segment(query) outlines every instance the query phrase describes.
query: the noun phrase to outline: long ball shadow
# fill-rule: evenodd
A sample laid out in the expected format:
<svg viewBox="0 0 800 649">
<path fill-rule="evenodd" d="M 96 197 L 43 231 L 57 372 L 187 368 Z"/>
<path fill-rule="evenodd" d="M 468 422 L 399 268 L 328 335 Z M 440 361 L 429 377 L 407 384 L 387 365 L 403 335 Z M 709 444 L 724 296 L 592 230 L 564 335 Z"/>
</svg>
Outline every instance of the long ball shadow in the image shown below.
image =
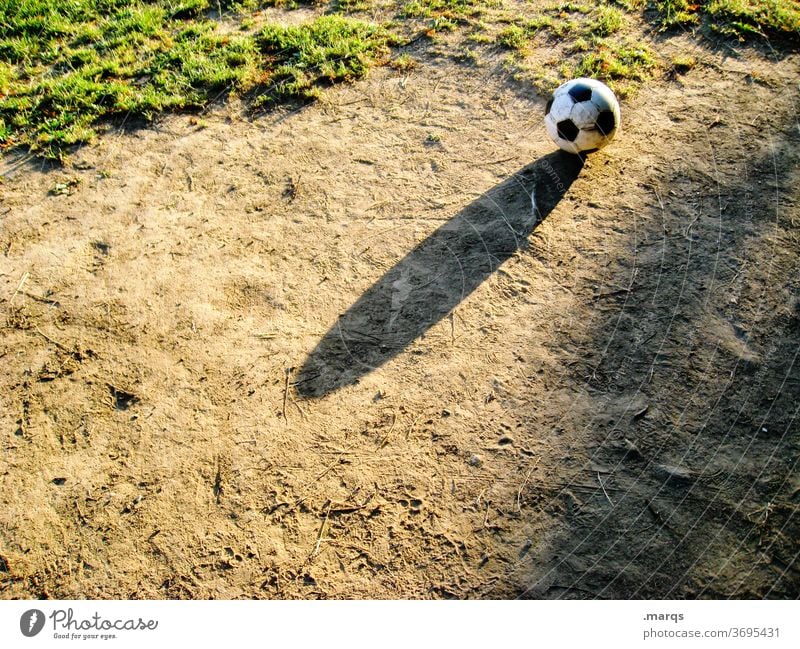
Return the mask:
<svg viewBox="0 0 800 649">
<path fill-rule="evenodd" d="M 558 151 L 547 155 L 517 172 L 509 179 L 488 191 L 431 234 L 374 284 L 342 315 L 309 355 L 297 376 L 295 387 L 303 397 L 319 397 L 356 382 L 364 375 L 393 358 L 431 327 L 445 317 L 521 246 L 531 232 L 553 210 L 582 169 L 583 160 L 577 156 Z"/>
</svg>

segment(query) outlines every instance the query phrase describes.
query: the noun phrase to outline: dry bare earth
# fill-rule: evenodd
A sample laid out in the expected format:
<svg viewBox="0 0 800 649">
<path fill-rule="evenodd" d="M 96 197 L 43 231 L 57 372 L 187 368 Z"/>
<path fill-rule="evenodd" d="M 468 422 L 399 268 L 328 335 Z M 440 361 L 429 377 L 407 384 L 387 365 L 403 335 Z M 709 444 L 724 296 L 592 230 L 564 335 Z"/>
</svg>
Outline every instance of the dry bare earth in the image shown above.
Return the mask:
<svg viewBox="0 0 800 649">
<path fill-rule="evenodd" d="M 77 153 L 67 169 L 7 164 L 1 216 L 0 292 L 5 320 L 1 339 L 0 592 L 4 598 L 58 598 L 798 597 L 798 364 L 799 302 L 797 58 L 769 61 L 751 49 L 732 56 L 689 43 L 702 63 L 685 77 L 654 84 L 624 106 L 624 134 L 581 169 L 553 151 L 541 125 L 542 98 L 505 79 L 492 64 L 480 69 L 431 58 L 410 74 L 379 69 L 365 82 L 329 92 L 327 103 L 249 121 L 236 105 L 215 110 L 201 129 L 188 115 L 166 119 L 158 128 L 111 134 Z M 531 194 L 545 219 L 537 227 Z"/>
</svg>

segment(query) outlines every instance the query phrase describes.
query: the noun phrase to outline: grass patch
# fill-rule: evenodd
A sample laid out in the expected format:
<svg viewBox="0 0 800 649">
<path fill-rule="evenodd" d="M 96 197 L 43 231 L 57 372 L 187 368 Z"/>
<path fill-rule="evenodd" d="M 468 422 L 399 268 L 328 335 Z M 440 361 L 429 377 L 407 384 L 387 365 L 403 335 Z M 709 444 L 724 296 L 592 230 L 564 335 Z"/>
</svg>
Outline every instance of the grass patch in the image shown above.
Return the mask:
<svg viewBox="0 0 800 649">
<path fill-rule="evenodd" d="M 658 12 L 658 17 L 657 21 L 659 26 L 662 30 L 670 29 L 675 27 L 695 25 L 699 23 L 698 4 L 689 0 L 657 0 L 654 4 L 655 8 Z"/>
<path fill-rule="evenodd" d="M 312 22 L 297 26 L 268 25 L 257 35 L 258 46 L 267 58 L 271 71 L 266 80 L 266 86 L 259 94 L 258 104 L 275 103 L 291 99 L 307 100 L 318 97 L 320 88 L 337 82 L 348 81 L 363 77 L 371 66 L 386 59 L 388 52 L 388 43 L 392 40 L 388 32 L 379 26 L 334 15 L 320 17 Z"/>
<path fill-rule="evenodd" d="M 313 6 L 322 3 L 322 0 L 240 0 L 230 3 L 233 9 L 241 12 L 246 11 L 254 11 L 265 6 L 288 10 L 294 10 L 304 6 Z M 224 1 L 222 7 L 225 7 L 226 3 Z"/>
<path fill-rule="evenodd" d="M 684 74 L 695 68 L 697 64 L 696 58 L 690 55 L 680 55 L 672 58 L 671 63 L 672 69 L 674 74 Z"/>
<path fill-rule="evenodd" d="M 391 68 L 403 72 L 408 72 L 417 68 L 419 64 L 415 58 L 407 54 L 403 54 L 391 60 L 389 64 Z"/>
<path fill-rule="evenodd" d="M 704 23 L 713 31 L 744 40 L 750 36 L 768 37 L 772 36 L 787 37 L 800 34 L 800 0 L 709 0 L 702 2 L 695 0 L 653 0 L 652 5 L 658 13 L 658 23 L 662 29 L 700 25 Z"/>
<path fill-rule="evenodd" d="M 266 26 L 258 35 L 223 35 L 217 32 L 217 23 L 206 16 L 210 4 L 205 0 L 158 0 L 126 2 L 119 0 L 0 0 L 0 148 L 24 145 L 46 157 L 61 157 L 68 146 L 92 140 L 100 123 L 115 116 L 132 115 L 150 119 L 166 110 L 197 109 L 228 93 L 243 93 L 259 90 L 260 103 L 315 97 L 322 86 L 363 76 L 369 66 L 384 59 L 389 36 L 382 28 L 338 15 L 324 16 L 299 27 Z"/>
<path fill-rule="evenodd" d="M 615 93 L 622 98 L 626 97 L 640 84 L 651 79 L 659 66 L 658 60 L 652 50 L 644 44 L 628 41 L 604 40 L 599 42 L 595 50 L 583 55 L 580 61 L 573 71 L 573 76 L 580 77 L 592 77 L 606 81 Z"/>
<path fill-rule="evenodd" d="M 402 18 L 444 18 L 452 20 L 477 16 L 488 3 L 481 0 L 412 0 L 403 5 L 399 15 Z"/>
<path fill-rule="evenodd" d="M 796 0 L 712 0 L 705 5 L 706 12 L 720 31 L 743 37 L 753 34 L 761 36 L 793 36 L 800 37 L 800 2 Z"/>
<path fill-rule="evenodd" d="M 611 6 L 601 6 L 596 11 L 594 20 L 590 28 L 592 33 L 600 37 L 606 37 L 619 31 L 623 26 L 625 22 L 625 18 L 621 11 Z"/>
<path fill-rule="evenodd" d="M 631 0 L 622 2 L 604 1 L 593 4 L 582 2 L 564 2 L 552 5 L 532 17 L 519 18 L 496 35 L 498 45 L 513 52 L 514 57 L 507 59 L 506 66 L 531 75 L 534 83 L 542 92 L 549 92 L 565 80 L 578 76 L 590 76 L 606 81 L 622 96 L 631 93 L 637 85 L 653 76 L 659 64 L 655 55 L 647 46 L 621 37 L 629 28 L 630 20 L 626 12 L 642 8 L 645 4 Z M 544 48 L 553 49 L 560 55 L 549 61 L 540 69 L 530 68 L 525 59 L 535 44 Z"/>
<path fill-rule="evenodd" d="M 689 57 L 663 62 L 646 43 L 637 39 L 637 24 L 647 21 L 655 24 L 662 30 L 677 28 L 697 30 L 699 34 L 707 36 L 713 31 L 744 40 L 750 36 L 791 38 L 800 34 L 800 0 L 598 0 L 593 3 L 582 1 L 560 2 L 545 7 L 533 16 L 518 16 L 510 25 L 494 33 L 498 47 L 512 51 L 504 64 L 520 80 L 530 80 L 545 94 L 567 79 L 579 76 L 589 76 L 605 81 L 622 97 L 630 94 L 661 71 L 680 74 L 692 69 L 697 63 Z M 543 64 L 531 64 L 530 55 L 536 47 L 540 52 L 554 49 L 554 55 Z"/>
<path fill-rule="evenodd" d="M 560 41 L 580 39 L 585 42 L 592 42 L 620 31 L 626 23 L 625 14 L 613 5 L 601 3 L 594 7 L 583 3 L 568 2 L 552 5 L 541 13 L 512 21 L 512 25 L 498 34 L 497 41 L 502 47 L 523 53 L 527 50 L 531 42 L 538 34 L 543 33 L 548 37 L 550 46 Z"/>
<path fill-rule="evenodd" d="M 500 32 L 497 38 L 498 44 L 507 49 L 523 52 L 527 47 L 530 41 L 530 35 L 521 27 L 517 25 L 513 25 Z"/>
<path fill-rule="evenodd" d="M 665 29 L 689 27 L 707 35 L 712 31 L 741 39 L 782 37 L 796 46 L 800 25 L 800 0 L 577 0 L 513 5 L 497 0 L 242 0 L 0 0 L 0 149 L 22 144 L 47 157 L 59 157 L 73 144 L 90 141 L 108 121 L 129 115 L 151 119 L 166 111 L 198 109 L 229 93 L 250 97 L 256 106 L 314 99 L 330 84 L 362 78 L 371 66 L 388 63 L 400 71 L 413 67 L 413 58 L 390 58 L 389 47 L 405 37 L 463 31 L 463 41 L 455 37 L 443 40 L 456 60 L 478 60 L 478 55 L 462 41 L 506 50 L 507 69 L 546 92 L 563 80 L 580 74 L 603 79 L 624 95 L 655 75 L 661 64 L 649 48 L 633 40 L 643 20 Z M 327 14 L 309 22 L 295 26 L 262 25 L 263 15 L 255 13 L 266 5 L 289 10 L 302 5 Z M 395 20 L 380 26 L 352 19 L 348 14 L 375 10 Z M 695 64 L 675 59 L 662 65 L 680 74 Z M 534 49 L 548 57 L 545 63 L 532 63 Z M 219 29 L 219 12 L 225 13 L 226 34 Z M 230 18 L 238 21 L 239 30 L 230 30 Z"/>
<path fill-rule="evenodd" d="M 611 0 L 611 4 L 615 5 L 623 9 L 628 12 L 633 12 L 644 8 L 647 4 L 647 0 Z"/>
<path fill-rule="evenodd" d="M 332 7 L 337 11 L 343 13 L 352 13 L 365 12 L 371 10 L 373 7 L 373 0 L 335 0 Z"/>
</svg>

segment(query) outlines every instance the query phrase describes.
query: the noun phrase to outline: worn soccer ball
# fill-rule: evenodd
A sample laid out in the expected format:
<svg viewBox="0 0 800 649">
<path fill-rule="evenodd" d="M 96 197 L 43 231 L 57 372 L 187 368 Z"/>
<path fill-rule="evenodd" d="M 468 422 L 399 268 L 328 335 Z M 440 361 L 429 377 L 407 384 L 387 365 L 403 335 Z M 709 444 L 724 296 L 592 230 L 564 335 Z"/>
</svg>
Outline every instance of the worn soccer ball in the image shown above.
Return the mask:
<svg viewBox="0 0 800 649">
<path fill-rule="evenodd" d="M 620 111 L 619 104 L 613 92 L 604 84 L 596 80 L 587 78 L 579 78 L 567 82 L 556 89 L 547 103 L 545 111 L 545 126 L 550 137 L 561 149 L 574 154 L 586 154 L 597 150 L 608 144 L 615 136 L 620 124 Z"/>
</svg>

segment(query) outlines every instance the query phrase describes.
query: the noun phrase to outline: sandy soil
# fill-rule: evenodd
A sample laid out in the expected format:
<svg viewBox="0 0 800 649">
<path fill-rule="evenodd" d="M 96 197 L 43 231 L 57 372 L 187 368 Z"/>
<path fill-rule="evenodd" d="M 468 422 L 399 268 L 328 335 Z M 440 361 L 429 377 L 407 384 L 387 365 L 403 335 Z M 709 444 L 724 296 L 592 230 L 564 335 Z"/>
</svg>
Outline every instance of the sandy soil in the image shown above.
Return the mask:
<svg viewBox="0 0 800 649">
<path fill-rule="evenodd" d="M 322 104 L 250 119 L 233 103 L 201 116 L 173 116 L 154 127 L 111 132 L 75 154 L 65 169 L 6 157 L 0 209 L 0 598 L 548 598 L 797 597 L 800 488 L 798 424 L 800 305 L 798 58 L 769 59 L 754 50 L 715 51 L 687 41 L 701 63 L 686 75 L 655 83 L 623 105 L 623 129 L 617 141 L 582 165 L 553 151 L 542 126 L 543 97 L 504 76 L 497 60 L 478 67 L 424 54 L 413 72 L 377 69 L 367 81 L 331 90 Z"/>
</svg>

